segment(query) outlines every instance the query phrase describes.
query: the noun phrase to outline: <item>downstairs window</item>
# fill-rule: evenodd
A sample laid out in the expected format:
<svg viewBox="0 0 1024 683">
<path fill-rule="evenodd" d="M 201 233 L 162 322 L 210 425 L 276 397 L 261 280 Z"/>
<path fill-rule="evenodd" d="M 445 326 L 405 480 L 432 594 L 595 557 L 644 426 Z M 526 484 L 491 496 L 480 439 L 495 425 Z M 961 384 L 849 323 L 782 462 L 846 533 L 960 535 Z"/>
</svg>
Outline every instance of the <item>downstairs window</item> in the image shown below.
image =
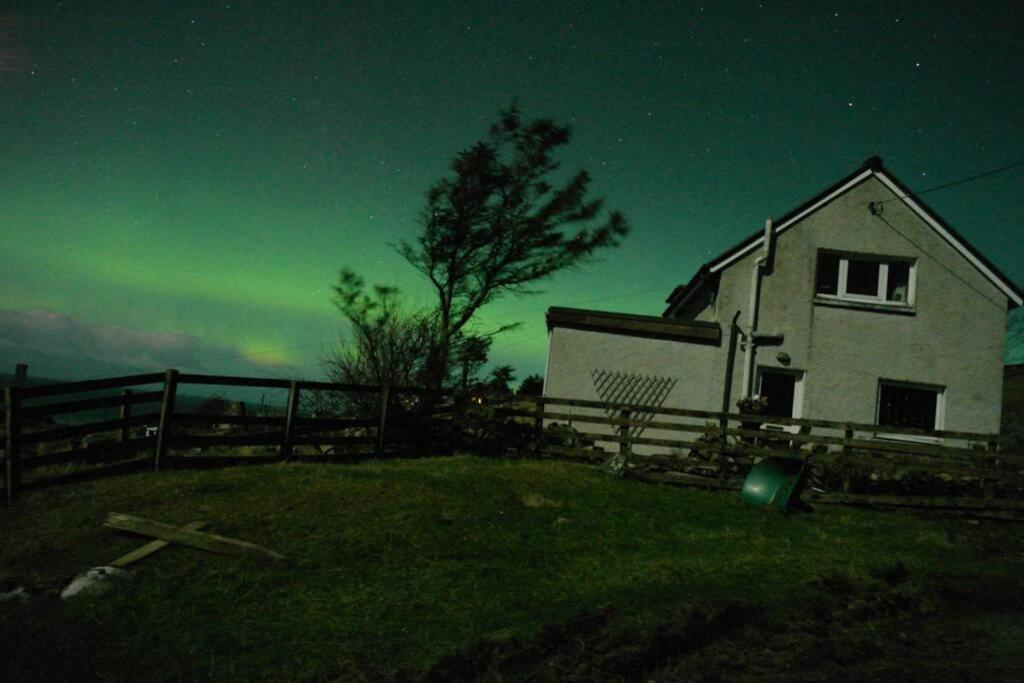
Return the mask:
<svg viewBox="0 0 1024 683">
<path fill-rule="evenodd" d="M 939 387 L 884 380 L 880 380 L 879 385 L 876 423 L 881 426 L 905 427 L 930 431 L 942 430 L 944 418 L 944 389 Z"/>
</svg>

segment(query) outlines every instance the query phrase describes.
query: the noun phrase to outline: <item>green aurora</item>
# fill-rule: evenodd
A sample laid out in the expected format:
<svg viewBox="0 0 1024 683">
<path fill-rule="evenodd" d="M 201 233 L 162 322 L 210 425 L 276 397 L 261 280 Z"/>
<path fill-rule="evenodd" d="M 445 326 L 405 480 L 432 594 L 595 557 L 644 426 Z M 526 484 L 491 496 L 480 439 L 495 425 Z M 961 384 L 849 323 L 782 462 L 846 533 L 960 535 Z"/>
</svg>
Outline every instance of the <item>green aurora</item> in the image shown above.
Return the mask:
<svg viewBox="0 0 1024 683">
<path fill-rule="evenodd" d="M 517 97 L 526 114 L 572 122 L 575 137 L 563 160 L 566 172 L 585 166 L 594 177 L 593 190 L 626 215 L 635 229 L 624 246 L 595 263 L 544 283 L 542 295 L 500 301 L 483 312 L 481 330 L 517 320 L 524 324 L 495 343 L 491 361 L 515 365 L 519 376 L 543 371 L 546 349 L 545 309 L 556 304 L 659 315 L 666 295 L 705 261 L 876 155 L 911 187 L 923 190 L 1024 159 L 1024 9 L 1020 3 L 798 3 L 563 3 L 269 2 L 253 8 L 230 2 L 14 2 L 0 17 L 0 310 L 61 313 L 84 326 L 182 335 L 197 366 L 206 371 L 319 375 L 319 361 L 345 331 L 329 297 L 339 268 L 349 265 L 372 283 L 396 284 L 414 307 L 432 303 L 430 287 L 387 246 L 415 236 L 424 193 L 456 152 L 481 136 L 500 108 Z M 1017 283 L 1024 282 L 1024 168 L 928 194 L 927 202 Z M 0 361 L 9 366 L 43 344 L 44 328 L 14 339 L 0 327 Z M 88 376 L 95 366 L 84 359 L 65 372 Z M 1007 360 L 1024 362 L 1024 347 L 1008 349 Z M 41 355 L 32 372 L 52 375 Z"/>
</svg>

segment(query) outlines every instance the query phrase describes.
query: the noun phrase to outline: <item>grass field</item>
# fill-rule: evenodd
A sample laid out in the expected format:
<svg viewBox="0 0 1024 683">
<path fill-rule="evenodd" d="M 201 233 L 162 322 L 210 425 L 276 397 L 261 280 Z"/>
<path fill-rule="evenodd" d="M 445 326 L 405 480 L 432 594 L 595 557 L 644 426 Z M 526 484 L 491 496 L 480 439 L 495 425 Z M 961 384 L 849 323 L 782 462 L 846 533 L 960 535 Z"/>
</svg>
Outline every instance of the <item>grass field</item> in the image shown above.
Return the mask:
<svg viewBox="0 0 1024 683">
<path fill-rule="evenodd" d="M 43 595 L 25 603 L 0 603 L 0 678 L 7 680 L 358 680 L 362 679 L 533 680 L 1019 680 L 1020 643 L 1024 641 L 1024 535 L 1019 525 L 930 519 L 900 513 L 824 508 L 810 514 L 783 515 L 744 508 L 736 496 L 663 488 L 606 477 L 594 469 L 556 462 L 497 461 L 461 456 L 345 466 L 279 465 L 197 472 L 145 473 L 32 493 L 0 514 L 0 575 L 30 583 Z M 139 547 L 147 540 L 101 526 L 109 510 L 179 524 L 205 520 L 210 531 L 260 544 L 289 556 L 290 562 L 273 564 L 171 546 L 133 566 L 135 577 L 107 595 L 62 602 L 55 594 L 73 575 Z"/>
</svg>

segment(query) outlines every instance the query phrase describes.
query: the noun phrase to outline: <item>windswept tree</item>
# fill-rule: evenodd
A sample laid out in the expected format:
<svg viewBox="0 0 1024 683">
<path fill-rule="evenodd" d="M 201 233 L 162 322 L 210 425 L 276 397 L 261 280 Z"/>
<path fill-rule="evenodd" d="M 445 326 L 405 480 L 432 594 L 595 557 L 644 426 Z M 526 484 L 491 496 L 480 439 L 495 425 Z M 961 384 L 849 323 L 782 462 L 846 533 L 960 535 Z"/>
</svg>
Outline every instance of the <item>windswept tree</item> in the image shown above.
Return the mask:
<svg viewBox="0 0 1024 683">
<path fill-rule="evenodd" d="M 436 182 L 427 193 L 427 205 L 421 217 L 422 232 L 414 244 L 402 240 L 397 246 L 398 252 L 431 283 L 437 293 L 436 332 L 427 365 L 427 386 L 441 387 L 450 371 L 454 344 L 482 307 L 510 294 L 521 295 L 536 293 L 532 286 L 550 276 L 583 263 L 603 249 L 617 246 L 630 229 L 620 212 L 605 212 L 603 198 L 588 198 L 589 174 L 582 169 L 557 186 L 552 176 L 560 165 L 553 155 L 570 141 L 570 129 L 545 118 L 526 122 L 514 105 L 502 112 L 486 138 L 457 154 L 451 165 L 452 175 Z"/>
<path fill-rule="evenodd" d="M 511 397 L 513 392 L 510 385 L 515 379 L 515 369 L 510 365 L 502 365 L 492 369 L 489 380 L 486 385 L 489 394 L 498 399 L 505 399 Z"/>
<path fill-rule="evenodd" d="M 519 387 L 516 392 L 517 396 L 535 396 L 540 397 L 543 393 L 543 386 L 544 380 L 542 376 L 538 374 L 530 375 L 523 379 Z"/>
<path fill-rule="evenodd" d="M 488 360 L 488 354 L 493 339 L 489 336 L 482 336 L 458 334 L 452 344 L 451 357 L 451 364 L 459 376 L 458 385 L 463 394 L 469 390 L 470 382 Z"/>
<path fill-rule="evenodd" d="M 329 379 L 334 382 L 353 384 L 400 386 L 422 386 L 427 373 L 428 350 L 435 345 L 436 325 L 432 314 L 421 312 L 409 312 L 402 307 L 399 289 L 376 285 L 370 293 L 366 291 L 364 280 L 350 270 L 342 269 L 335 291 L 334 303 L 351 325 L 350 338 L 324 359 Z M 361 409 L 369 406 L 349 406 Z"/>
</svg>

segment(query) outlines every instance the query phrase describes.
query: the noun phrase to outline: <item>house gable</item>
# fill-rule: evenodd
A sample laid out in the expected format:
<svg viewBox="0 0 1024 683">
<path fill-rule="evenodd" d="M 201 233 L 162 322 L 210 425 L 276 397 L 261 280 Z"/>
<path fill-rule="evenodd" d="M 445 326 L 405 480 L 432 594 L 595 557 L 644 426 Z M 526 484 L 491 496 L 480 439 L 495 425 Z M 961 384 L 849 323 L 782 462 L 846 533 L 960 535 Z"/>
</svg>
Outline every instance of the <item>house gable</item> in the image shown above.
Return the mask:
<svg viewBox="0 0 1024 683">
<path fill-rule="evenodd" d="M 911 191 L 885 169 L 880 159 L 874 156 L 848 176 L 784 215 L 774 223 L 775 236 L 779 237 L 808 217 L 874 177 L 892 193 L 892 197 L 871 205 L 870 210 L 883 215 L 889 202 L 898 202 L 913 212 L 962 257 L 967 261 L 1007 298 L 1010 308 L 1024 304 L 1024 292 L 1011 281 L 919 198 L 912 197 Z M 763 245 L 764 233 L 759 231 L 705 264 L 688 284 L 676 288 L 667 299 L 668 306 L 663 315 L 667 317 L 676 317 L 695 299 L 700 299 L 700 291 L 714 283 L 714 277 Z"/>
<path fill-rule="evenodd" d="M 759 372 L 788 371 L 802 376 L 804 417 L 874 422 L 881 381 L 944 387 L 946 429 L 978 427 L 977 431 L 993 431 L 998 427 L 999 387 L 1008 297 L 913 209 L 900 201 L 888 201 L 897 195 L 880 179 L 871 175 L 804 216 L 775 240 L 769 269 L 761 275 L 756 330 L 776 340 L 756 348 L 750 384 L 757 393 Z M 902 303 L 875 302 L 821 295 L 817 267 L 823 254 L 838 254 L 851 260 L 912 263 L 914 292 Z M 748 325 L 752 275 L 760 250 L 752 249 L 716 273 L 719 282 L 714 313 L 723 324 L 739 311 L 739 325 Z M 885 202 L 881 217 L 869 211 L 869 204 Z M 741 382 L 734 381 L 732 396 L 742 395 Z"/>
</svg>

